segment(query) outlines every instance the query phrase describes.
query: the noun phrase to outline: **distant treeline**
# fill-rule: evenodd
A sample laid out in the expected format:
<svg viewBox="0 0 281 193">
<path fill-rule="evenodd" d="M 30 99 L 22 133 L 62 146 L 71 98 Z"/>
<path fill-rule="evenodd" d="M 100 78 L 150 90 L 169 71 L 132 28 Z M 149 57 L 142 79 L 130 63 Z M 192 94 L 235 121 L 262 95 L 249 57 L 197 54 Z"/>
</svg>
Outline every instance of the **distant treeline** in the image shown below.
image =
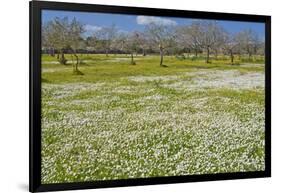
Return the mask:
<svg viewBox="0 0 281 193">
<path fill-rule="evenodd" d="M 131 58 L 131 64 L 136 64 L 134 60 L 134 55 L 141 54 L 144 56 L 147 54 L 160 54 L 160 66 L 165 67 L 163 60 L 164 55 L 175 55 L 192 54 L 196 57 L 200 54 L 204 54 L 206 63 L 210 63 L 210 55 L 214 55 L 215 59 L 218 55 L 224 55 L 229 57 L 231 63 L 233 64 L 235 56 L 246 55 L 250 58 L 254 55 L 264 55 L 264 40 L 254 31 L 247 29 L 241 31 L 237 33 L 231 33 L 227 31 L 215 21 L 205 20 L 194 20 L 190 25 L 180 26 L 170 26 L 154 23 L 148 23 L 143 31 L 134 31 L 126 33 L 121 31 L 114 25 L 104 27 L 94 32 L 91 36 L 85 37 L 86 27 L 75 18 L 70 20 L 66 17 L 64 18 L 56 18 L 48 22 L 43 24 L 42 31 L 42 52 L 55 56 L 61 64 L 66 64 L 67 61 L 63 54 L 68 53 L 72 55 L 77 61 L 73 68 L 74 72 L 79 72 L 78 68 L 79 60 L 79 54 L 130 54 Z"/>
</svg>

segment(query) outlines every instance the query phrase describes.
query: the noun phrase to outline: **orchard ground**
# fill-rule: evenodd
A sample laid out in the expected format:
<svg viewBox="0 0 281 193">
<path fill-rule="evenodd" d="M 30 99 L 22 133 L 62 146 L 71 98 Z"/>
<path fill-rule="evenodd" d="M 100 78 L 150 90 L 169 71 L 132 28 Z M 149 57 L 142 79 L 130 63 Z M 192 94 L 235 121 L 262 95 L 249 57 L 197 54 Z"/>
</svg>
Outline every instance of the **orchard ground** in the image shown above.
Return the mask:
<svg viewBox="0 0 281 193">
<path fill-rule="evenodd" d="M 204 63 L 204 58 L 165 56 L 164 61 L 166 68 L 159 66 L 159 56 L 135 56 L 136 65 L 130 65 L 130 57 L 125 55 L 88 55 L 84 54 L 79 69 L 85 75 L 72 75 L 72 64 L 66 65 L 58 64 L 56 58 L 46 55 L 42 55 L 42 183 L 57 183 L 151 177 L 252 171 L 265 170 L 264 155 L 264 110 L 265 92 L 264 88 L 265 80 L 263 58 L 257 56 L 250 60 L 246 56 L 235 60 L 235 65 L 230 64 L 229 58 L 222 56 L 208 64 Z M 70 61 L 71 57 L 66 54 L 66 58 Z"/>
</svg>

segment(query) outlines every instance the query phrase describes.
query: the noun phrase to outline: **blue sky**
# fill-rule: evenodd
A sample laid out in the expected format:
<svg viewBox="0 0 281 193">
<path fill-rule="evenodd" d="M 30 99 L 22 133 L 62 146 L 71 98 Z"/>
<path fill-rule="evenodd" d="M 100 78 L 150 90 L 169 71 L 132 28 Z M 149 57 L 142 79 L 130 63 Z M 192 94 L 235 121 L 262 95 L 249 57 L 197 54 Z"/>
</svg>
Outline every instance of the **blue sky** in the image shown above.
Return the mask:
<svg viewBox="0 0 281 193">
<path fill-rule="evenodd" d="M 138 30 L 143 30 L 146 24 L 152 21 L 160 22 L 166 25 L 187 25 L 191 23 L 193 19 L 184 18 L 166 17 L 162 17 L 140 16 L 136 15 L 116 14 L 98 13 L 80 12 L 64 11 L 46 10 L 42 10 L 42 23 L 49 21 L 56 17 L 67 17 L 70 19 L 74 18 L 74 17 L 84 24 L 85 24 L 88 31 L 87 35 L 91 35 L 92 32 L 99 29 L 104 26 L 108 26 L 114 24 L 117 26 L 120 31 L 128 32 Z M 217 22 L 227 30 L 232 33 L 236 33 L 244 29 L 250 29 L 256 32 L 263 39 L 265 35 L 264 27 L 264 23 L 251 22 L 247 22 L 225 21 L 221 20 Z"/>
</svg>

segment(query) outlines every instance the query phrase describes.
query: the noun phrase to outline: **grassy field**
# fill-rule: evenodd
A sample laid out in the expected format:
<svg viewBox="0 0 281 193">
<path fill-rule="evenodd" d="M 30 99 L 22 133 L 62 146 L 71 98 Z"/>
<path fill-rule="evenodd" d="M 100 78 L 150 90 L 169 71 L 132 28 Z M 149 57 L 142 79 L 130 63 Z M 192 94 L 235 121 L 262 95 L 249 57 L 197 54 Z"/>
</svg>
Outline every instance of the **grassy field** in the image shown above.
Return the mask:
<svg viewBox="0 0 281 193">
<path fill-rule="evenodd" d="M 103 55 L 82 55 L 83 61 L 79 68 L 85 74 L 82 76 L 72 75 L 72 65 L 59 65 L 54 57 L 42 55 L 42 183 L 55 183 L 151 177 L 249 171 L 255 171 L 264 170 L 264 63 L 261 57 L 250 60 L 243 58 L 239 61 L 235 61 L 236 65 L 230 65 L 230 60 L 222 57 L 218 60 L 212 60 L 212 64 L 205 64 L 203 59 L 185 59 L 168 56 L 164 56 L 164 63 L 168 68 L 159 67 L 159 56 L 135 56 L 136 65 L 130 65 L 130 58 L 124 55 L 111 55 L 107 57 Z"/>
</svg>

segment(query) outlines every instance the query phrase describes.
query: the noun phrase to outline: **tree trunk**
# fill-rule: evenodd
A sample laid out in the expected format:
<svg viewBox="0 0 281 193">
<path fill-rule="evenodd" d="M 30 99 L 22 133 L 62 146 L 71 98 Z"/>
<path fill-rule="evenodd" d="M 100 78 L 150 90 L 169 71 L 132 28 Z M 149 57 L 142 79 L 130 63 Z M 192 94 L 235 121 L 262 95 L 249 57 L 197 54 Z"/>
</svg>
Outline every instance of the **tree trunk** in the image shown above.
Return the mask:
<svg viewBox="0 0 281 193">
<path fill-rule="evenodd" d="M 52 46 L 51 51 L 51 56 L 54 57 L 55 55 L 54 48 Z"/>
<path fill-rule="evenodd" d="M 195 55 L 197 58 L 198 54 L 198 51 L 196 47 L 195 51 Z"/>
<path fill-rule="evenodd" d="M 160 47 L 160 66 L 163 66 L 163 49 L 164 48 Z"/>
<path fill-rule="evenodd" d="M 72 51 L 74 58 L 75 56 L 76 61 L 77 62 L 73 64 L 73 74 L 76 75 L 84 75 L 78 68 L 79 62 L 79 58 L 76 52 L 74 50 Z"/>
<path fill-rule="evenodd" d="M 74 70 L 74 63 L 73 54 L 71 54 L 71 59 L 73 67 Z"/>
<path fill-rule="evenodd" d="M 249 47 L 247 47 L 248 57 L 249 60 L 251 57 L 251 51 Z"/>
<path fill-rule="evenodd" d="M 143 51 L 143 56 L 146 56 L 146 53 L 144 47 L 142 51 Z"/>
<path fill-rule="evenodd" d="M 215 51 L 215 59 L 217 60 L 218 55 L 218 51 L 216 49 Z"/>
<path fill-rule="evenodd" d="M 67 60 L 66 60 L 64 55 L 64 51 L 62 48 L 60 51 L 60 55 L 58 59 L 60 63 L 61 64 L 66 65 Z"/>
<path fill-rule="evenodd" d="M 106 49 L 106 57 L 108 57 L 108 49 Z"/>
<path fill-rule="evenodd" d="M 131 65 L 135 65 L 133 53 L 132 51 L 131 56 Z"/>
<path fill-rule="evenodd" d="M 230 52 L 231 56 L 231 63 L 233 66 L 234 62 L 234 57 L 232 51 Z"/>
<path fill-rule="evenodd" d="M 47 51 L 48 55 L 51 56 L 52 56 L 51 52 L 52 54 L 51 49 L 50 47 L 49 47 L 48 46 Z"/>
<path fill-rule="evenodd" d="M 207 52 L 206 63 L 209 63 L 209 53 L 210 51 L 208 46 L 207 48 Z"/>
<path fill-rule="evenodd" d="M 79 60 L 78 56 L 75 52 L 74 55 L 74 56 L 76 60 L 76 64 L 75 62 L 73 70 L 75 72 L 78 72 L 78 68 Z"/>
</svg>

